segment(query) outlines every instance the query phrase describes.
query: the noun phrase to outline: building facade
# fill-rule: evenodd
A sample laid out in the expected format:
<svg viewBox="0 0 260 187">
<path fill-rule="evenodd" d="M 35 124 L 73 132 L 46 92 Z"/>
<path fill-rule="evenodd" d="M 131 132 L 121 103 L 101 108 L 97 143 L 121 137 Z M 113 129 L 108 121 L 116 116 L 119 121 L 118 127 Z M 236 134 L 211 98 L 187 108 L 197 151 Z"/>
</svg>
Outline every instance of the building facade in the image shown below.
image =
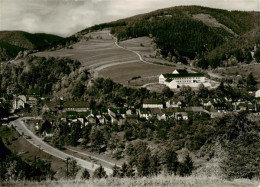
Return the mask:
<svg viewBox="0 0 260 187">
<path fill-rule="evenodd" d="M 206 79 L 205 75 L 203 73 L 189 72 L 186 70 L 176 70 L 171 74 L 161 74 L 159 77 L 159 82 L 160 84 L 164 84 L 170 88 L 171 89 L 176 89 L 181 87 L 182 86 L 198 87 L 201 84 L 205 83 Z"/>
</svg>

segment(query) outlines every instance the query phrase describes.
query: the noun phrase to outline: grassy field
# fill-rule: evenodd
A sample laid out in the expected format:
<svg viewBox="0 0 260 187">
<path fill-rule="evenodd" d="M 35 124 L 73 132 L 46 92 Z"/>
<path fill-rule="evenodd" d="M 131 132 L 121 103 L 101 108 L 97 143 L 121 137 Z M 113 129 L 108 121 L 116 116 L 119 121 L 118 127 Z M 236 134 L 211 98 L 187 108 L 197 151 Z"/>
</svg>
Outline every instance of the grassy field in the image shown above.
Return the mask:
<svg viewBox="0 0 260 187">
<path fill-rule="evenodd" d="M 174 67 L 165 66 L 153 64 L 149 64 L 142 62 L 136 54 L 130 51 L 120 48 L 115 45 L 115 40 L 109 34 L 109 30 L 104 30 L 87 34 L 84 38 L 90 38 L 89 40 L 83 39 L 79 42 L 72 45 L 72 49 L 62 49 L 55 51 L 49 51 L 36 53 L 35 55 L 49 57 L 47 56 L 62 57 L 67 57 L 79 60 L 84 67 L 94 70 L 101 76 L 106 78 L 110 78 L 115 81 L 126 85 L 137 86 L 149 83 L 154 81 L 158 82 L 158 76 L 162 73 L 168 73 L 172 71 Z M 134 39 L 120 43 L 124 47 L 128 49 L 136 51 L 141 54 L 142 57 L 149 56 L 149 54 L 152 54 L 154 50 L 150 38 L 144 37 Z M 142 81 L 137 83 L 129 82 L 133 77 L 137 77 L 141 75 Z M 150 80 L 150 77 L 157 77 L 156 79 Z"/>
<path fill-rule="evenodd" d="M 164 176 L 157 176 L 159 177 L 147 178 L 125 179 L 111 178 L 98 180 L 76 181 L 55 181 L 39 182 L 41 183 L 35 182 L 10 182 L 5 185 L 10 186 L 32 186 L 47 187 L 51 186 L 66 187 L 92 187 L 96 186 L 109 187 L 123 186 L 132 187 L 141 187 L 145 186 L 154 187 L 164 186 L 184 187 L 257 187 L 260 185 L 260 181 L 242 179 L 238 179 L 230 181 L 216 178 L 206 178 L 186 177 Z"/>
<path fill-rule="evenodd" d="M 1 127 L 0 128 L 0 135 L 8 149 L 22 157 L 23 160 L 27 160 L 29 162 L 33 161 L 35 156 L 43 160 L 46 160 L 51 162 L 52 169 L 57 172 L 55 176 L 55 178 L 65 177 L 64 176 L 66 167 L 66 163 L 62 160 L 52 156 L 46 153 L 35 147 L 31 144 L 24 138 L 21 136 L 13 129 L 3 126 Z"/>
</svg>

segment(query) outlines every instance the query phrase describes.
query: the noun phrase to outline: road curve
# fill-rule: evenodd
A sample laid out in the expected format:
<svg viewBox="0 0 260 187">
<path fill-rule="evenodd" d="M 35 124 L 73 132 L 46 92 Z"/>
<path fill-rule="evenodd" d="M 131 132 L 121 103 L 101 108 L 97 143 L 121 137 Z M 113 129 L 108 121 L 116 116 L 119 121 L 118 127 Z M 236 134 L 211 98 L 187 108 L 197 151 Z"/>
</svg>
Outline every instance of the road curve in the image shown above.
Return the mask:
<svg viewBox="0 0 260 187">
<path fill-rule="evenodd" d="M 28 141 L 35 146 L 39 148 L 45 152 L 60 159 L 65 160 L 68 158 L 70 158 L 74 159 L 77 163 L 78 165 L 91 171 L 93 171 L 99 167 L 99 165 L 95 164 L 95 163 L 84 160 L 68 154 L 61 151 L 53 147 L 46 143 L 40 138 L 38 137 L 26 127 L 25 123 L 21 120 L 29 119 L 27 118 L 19 118 L 11 123 L 21 135 L 24 135 L 32 137 Z M 104 167 L 104 169 L 108 175 L 111 175 L 112 173 L 112 169 L 107 167 Z"/>
<path fill-rule="evenodd" d="M 160 65 L 158 64 L 151 63 L 149 62 L 144 60 L 141 55 L 137 52 L 123 47 L 118 44 L 118 39 L 111 34 L 108 34 L 116 40 L 115 43 L 115 45 L 119 48 L 129 51 L 136 54 L 138 56 L 139 60 L 145 63 L 152 65 Z"/>
</svg>

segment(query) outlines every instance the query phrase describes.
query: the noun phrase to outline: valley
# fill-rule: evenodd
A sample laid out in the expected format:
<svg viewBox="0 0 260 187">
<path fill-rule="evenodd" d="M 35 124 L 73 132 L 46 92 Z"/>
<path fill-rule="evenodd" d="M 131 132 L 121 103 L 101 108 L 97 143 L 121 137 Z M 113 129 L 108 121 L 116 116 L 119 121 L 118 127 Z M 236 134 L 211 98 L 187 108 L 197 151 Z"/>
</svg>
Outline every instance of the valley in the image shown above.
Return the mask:
<svg viewBox="0 0 260 187">
<path fill-rule="evenodd" d="M 0 32 L 0 102 L 0 147 L 4 153 L 0 157 L 0 183 L 17 186 L 20 179 L 24 185 L 58 185 L 54 179 L 67 180 L 69 185 L 88 185 L 119 186 L 127 184 L 131 186 L 215 186 L 235 186 L 256 185 L 260 176 L 259 150 L 260 146 L 259 130 L 260 124 L 260 42 L 259 27 L 256 12 L 230 11 L 197 6 L 181 6 L 160 10 L 86 28 L 66 38 L 45 34 L 32 34 L 20 31 L 8 32 Z M 40 184 L 32 181 L 47 181 Z"/>
</svg>

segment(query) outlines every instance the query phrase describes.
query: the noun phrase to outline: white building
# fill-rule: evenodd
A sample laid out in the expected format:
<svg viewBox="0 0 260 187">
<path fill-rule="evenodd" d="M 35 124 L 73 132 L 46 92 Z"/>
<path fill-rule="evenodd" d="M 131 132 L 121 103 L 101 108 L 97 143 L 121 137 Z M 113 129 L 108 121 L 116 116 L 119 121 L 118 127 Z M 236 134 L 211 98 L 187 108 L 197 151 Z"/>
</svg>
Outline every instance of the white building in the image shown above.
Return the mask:
<svg viewBox="0 0 260 187">
<path fill-rule="evenodd" d="M 255 96 L 256 98 L 260 98 L 260 90 L 258 90 L 257 92 L 256 90 Z"/>
<path fill-rule="evenodd" d="M 143 101 L 143 108 L 161 108 L 162 110 L 163 106 L 163 102 L 159 100 L 145 99 Z"/>
<path fill-rule="evenodd" d="M 26 103 L 27 102 L 26 97 L 25 95 L 20 95 L 16 97 L 15 97 L 13 101 L 13 110 L 18 110 L 16 109 L 24 108 Z"/>
<path fill-rule="evenodd" d="M 164 84 L 170 88 L 170 89 L 174 89 L 179 88 L 182 86 L 198 87 L 201 84 L 205 83 L 206 79 L 206 78 L 203 73 L 191 72 L 186 71 L 188 70 L 176 70 L 171 74 L 161 74 L 159 77 L 159 82 L 160 84 Z"/>
</svg>

